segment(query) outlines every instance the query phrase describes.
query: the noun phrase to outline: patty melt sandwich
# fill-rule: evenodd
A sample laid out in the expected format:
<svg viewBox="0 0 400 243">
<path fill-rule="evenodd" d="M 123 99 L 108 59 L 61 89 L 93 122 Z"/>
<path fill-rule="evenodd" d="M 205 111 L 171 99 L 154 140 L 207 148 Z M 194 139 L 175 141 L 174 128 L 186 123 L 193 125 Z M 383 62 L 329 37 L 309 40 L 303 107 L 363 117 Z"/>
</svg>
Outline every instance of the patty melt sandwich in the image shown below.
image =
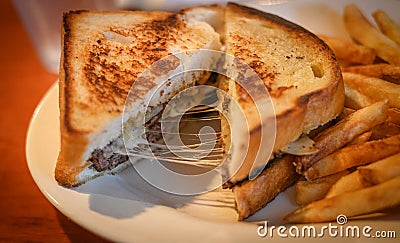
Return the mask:
<svg viewBox="0 0 400 243">
<path fill-rule="evenodd" d="M 254 78 L 241 79 L 253 91 L 266 88 L 275 114 L 254 114 L 254 104 L 266 97 L 250 97 L 235 80 L 219 77 L 219 88 L 233 97 L 233 101 L 218 97 L 226 109 L 221 119 L 222 143 L 226 156 L 222 173 L 225 187 L 233 189 L 240 221 L 244 219 L 263 207 L 279 193 L 294 183 L 298 177 L 293 165 L 292 147 L 300 140 L 305 140 L 303 135 L 335 118 L 343 110 L 344 96 L 342 76 L 334 55 L 327 45 L 313 34 L 301 27 L 280 17 L 234 3 L 229 3 L 224 7 L 215 5 L 195 7 L 183 10 L 178 13 L 126 11 L 103 12 L 89 11 L 70 12 L 64 15 L 63 30 L 63 44 L 60 74 L 61 148 L 55 172 L 56 179 L 62 185 L 70 187 L 79 185 L 105 173 L 114 173 L 128 166 L 128 156 L 121 147 L 121 116 L 129 89 L 141 73 L 150 65 L 163 57 L 182 51 L 207 49 L 225 51 L 250 67 L 257 75 L 263 87 L 253 84 Z M 163 91 L 157 103 L 153 104 L 155 109 L 169 101 L 173 95 L 189 86 L 202 82 L 211 75 L 207 71 L 201 75 L 195 75 L 189 80 L 175 79 L 168 90 Z M 259 141 L 269 141 L 271 134 L 261 133 L 264 124 L 275 124 L 274 142 L 269 153 L 264 153 Z M 247 130 L 242 128 L 232 103 L 237 103 L 249 121 Z M 162 72 L 174 72 L 184 60 L 171 60 L 170 64 L 161 66 Z M 143 126 L 143 112 L 138 112 L 133 118 L 135 127 Z M 209 66 L 225 63 L 228 70 L 227 60 L 209 60 L 204 56 L 201 62 L 209 62 Z M 148 85 L 143 82 L 143 95 L 153 91 L 158 84 Z M 235 129 L 236 137 L 232 140 L 231 129 Z M 246 142 L 249 149 L 243 149 Z"/>
</svg>

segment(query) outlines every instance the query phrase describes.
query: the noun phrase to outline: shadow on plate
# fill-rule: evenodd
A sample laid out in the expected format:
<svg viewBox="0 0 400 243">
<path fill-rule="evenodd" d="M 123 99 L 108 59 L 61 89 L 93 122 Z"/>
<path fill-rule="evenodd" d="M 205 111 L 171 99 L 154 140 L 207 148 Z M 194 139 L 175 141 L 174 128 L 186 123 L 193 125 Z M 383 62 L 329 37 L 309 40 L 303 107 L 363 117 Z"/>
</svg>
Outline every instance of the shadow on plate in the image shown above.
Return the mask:
<svg viewBox="0 0 400 243">
<path fill-rule="evenodd" d="M 118 219 L 131 218 L 140 214 L 153 207 L 165 206 L 190 215 L 199 218 L 220 222 L 235 222 L 237 217 L 234 207 L 233 195 L 230 190 L 217 189 L 210 192 L 194 196 L 181 196 L 168 193 L 154 187 L 145 181 L 135 170 L 132 166 L 126 169 L 117 175 L 107 175 L 96 179 L 74 189 L 76 192 L 89 194 L 89 205 L 90 209 L 100 214 Z"/>
</svg>

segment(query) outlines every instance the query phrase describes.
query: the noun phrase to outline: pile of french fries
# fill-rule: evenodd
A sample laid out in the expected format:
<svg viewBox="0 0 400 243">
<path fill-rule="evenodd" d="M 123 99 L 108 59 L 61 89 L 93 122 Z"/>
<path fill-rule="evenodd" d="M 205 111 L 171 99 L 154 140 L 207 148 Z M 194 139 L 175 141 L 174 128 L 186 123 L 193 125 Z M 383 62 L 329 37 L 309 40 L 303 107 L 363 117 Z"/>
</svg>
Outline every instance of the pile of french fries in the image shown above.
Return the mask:
<svg viewBox="0 0 400 243">
<path fill-rule="evenodd" d="M 345 87 L 345 107 L 337 122 L 316 135 L 313 139 L 318 149 L 316 153 L 296 158 L 296 170 L 303 175 L 303 179 L 296 183 L 296 203 L 302 206 L 285 217 L 288 222 L 297 223 L 335 221 L 338 215 L 344 214 L 348 217 L 369 214 L 400 205 L 400 26 L 393 21 L 384 11 L 378 10 L 372 14 L 378 28 L 368 21 L 356 5 L 352 4 L 344 7 L 343 20 L 346 28 L 353 42 L 326 36 L 320 36 L 334 51 L 341 66 Z"/>
</svg>

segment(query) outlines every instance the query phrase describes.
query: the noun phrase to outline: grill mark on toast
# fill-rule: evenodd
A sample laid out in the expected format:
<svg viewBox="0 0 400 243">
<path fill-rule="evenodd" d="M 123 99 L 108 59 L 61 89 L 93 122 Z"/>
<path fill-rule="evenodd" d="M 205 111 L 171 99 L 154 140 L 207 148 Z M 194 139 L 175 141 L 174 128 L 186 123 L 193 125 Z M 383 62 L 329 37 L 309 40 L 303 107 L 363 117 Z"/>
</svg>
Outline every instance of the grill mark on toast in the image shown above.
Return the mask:
<svg viewBox="0 0 400 243">
<path fill-rule="evenodd" d="M 136 42 L 134 46 L 131 42 L 126 45 L 107 40 L 103 35 L 99 40 L 95 41 L 91 47 L 89 60 L 84 69 L 88 80 L 92 85 L 90 88 L 94 95 L 100 102 L 104 103 L 111 102 L 117 106 L 109 106 L 114 109 L 109 112 L 122 112 L 118 107 L 123 106 L 128 93 L 131 86 L 136 80 L 142 71 L 152 64 L 170 53 L 167 51 L 168 45 L 171 41 L 170 34 L 183 25 L 183 21 L 178 21 L 176 14 L 172 14 L 166 18 L 159 20 L 154 20 L 148 23 L 135 25 L 133 28 L 115 27 L 111 27 L 110 31 L 125 37 L 132 37 Z M 176 60 L 172 61 L 163 61 L 163 65 L 156 67 L 157 73 L 162 74 L 177 67 Z M 122 65 L 117 64 L 119 55 L 125 55 L 133 59 L 126 62 L 132 61 L 132 65 L 127 68 Z M 149 89 L 156 85 L 153 81 L 147 78 L 146 82 L 140 82 L 144 88 Z M 135 60 L 136 55 L 141 55 L 140 61 Z M 145 93 L 134 95 L 138 98 Z M 143 35 L 138 35 L 138 33 L 146 33 Z M 142 51 L 137 53 L 138 49 Z"/>
</svg>

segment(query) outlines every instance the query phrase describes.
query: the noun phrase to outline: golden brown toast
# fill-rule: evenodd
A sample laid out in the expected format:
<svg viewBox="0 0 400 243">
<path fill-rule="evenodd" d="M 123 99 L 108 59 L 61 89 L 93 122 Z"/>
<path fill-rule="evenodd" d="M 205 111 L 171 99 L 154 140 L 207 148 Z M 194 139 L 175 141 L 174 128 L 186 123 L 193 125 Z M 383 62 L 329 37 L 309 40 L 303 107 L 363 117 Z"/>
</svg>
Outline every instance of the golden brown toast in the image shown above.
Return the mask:
<svg viewBox="0 0 400 243">
<path fill-rule="evenodd" d="M 235 197 L 236 206 L 238 214 L 238 220 L 243 220 L 256 212 L 265 206 L 269 202 L 273 200 L 277 195 L 295 183 L 300 176 L 297 174 L 293 165 L 294 157 L 290 155 L 286 155 L 282 158 L 272 161 L 264 171 L 252 181 L 246 180 L 239 184 L 233 187 L 233 190 Z"/>
<path fill-rule="evenodd" d="M 122 124 L 121 115 L 124 108 L 125 101 L 131 86 L 143 71 L 156 61 L 173 53 L 190 50 L 209 49 L 220 49 L 219 36 L 207 23 L 189 19 L 178 13 L 126 11 L 74 11 L 65 14 L 63 19 L 62 38 L 62 53 L 59 82 L 60 92 L 60 103 L 61 148 L 55 172 L 56 180 L 62 185 L 70 187 L 78 185 L 105 173 L 112 173 L 122 169 L 127 166 L 127 156 L 123 154 L 116 155 L 109 151 L 105 155 L 105 150 L 110 150 L 107 146 L 119 139 Z M 173 93 L 189 85 L 194 85 L 196 79 L 186 83 L 175 81 L 170 86 L 170 92 L 164 92 L 160 97 L 159 102 L 165 102 Z M 143 96 L 157 86 L 156 82 L 142 80 L 141 85 L 142 94 L 137 94 L 138 103 Z M 112 166 L 104 165 L 93 166 L 93 161 L 103 160 L 102 157 L 107 157 L 117 164 Z M 171 72 L 180 65 L 180 60 L 175 58 L 169 58 L 169 67 Z"/>
<path fill-rule="evenodd" d="M 344 98 L 343 83 L 340 69 L 331 50 L 325 43 L 312 33 L 297 25 L 274 15 L 233 3 L 228 3 L 225 9 L 225 37 L 226 52 L 239 58 L 256 72 L 269 92 L 273 105 L 276 117 L 276 136 L 272 151 L 274 153 L 298 138 L 303 133 L 307 133 L 311 130 L 335 118 L 343 110 Z M 256 158 L 261 137 L 259 114 L 254 114 L 253 101 L 239 85 L 225 79 L 221 85 L 235 98 L 246 115 L 250 130 L 242 133 L 250 132 L 250 142 L 248 151 L 241 150 L 246 141 L 240 141 L 241 136 L 232 144 L 228 144 L 227 148 L 232 145 L 231 150 L 232 164 L 237 164 L 235 160 L 247 152 L 244 162 L 237 172 L 227 169 L 225 177 L 230 179 L 230 183 L 234 184 L 247 178 L 254 163 L 263 165 L 270 160 L 270 154 L 264 154 Z M 273 115 L 261 117 L 266 124 L 274 119 Z M 254 94 L 260 88 L 255 86 L 253 92 Z"/>
</svg>

